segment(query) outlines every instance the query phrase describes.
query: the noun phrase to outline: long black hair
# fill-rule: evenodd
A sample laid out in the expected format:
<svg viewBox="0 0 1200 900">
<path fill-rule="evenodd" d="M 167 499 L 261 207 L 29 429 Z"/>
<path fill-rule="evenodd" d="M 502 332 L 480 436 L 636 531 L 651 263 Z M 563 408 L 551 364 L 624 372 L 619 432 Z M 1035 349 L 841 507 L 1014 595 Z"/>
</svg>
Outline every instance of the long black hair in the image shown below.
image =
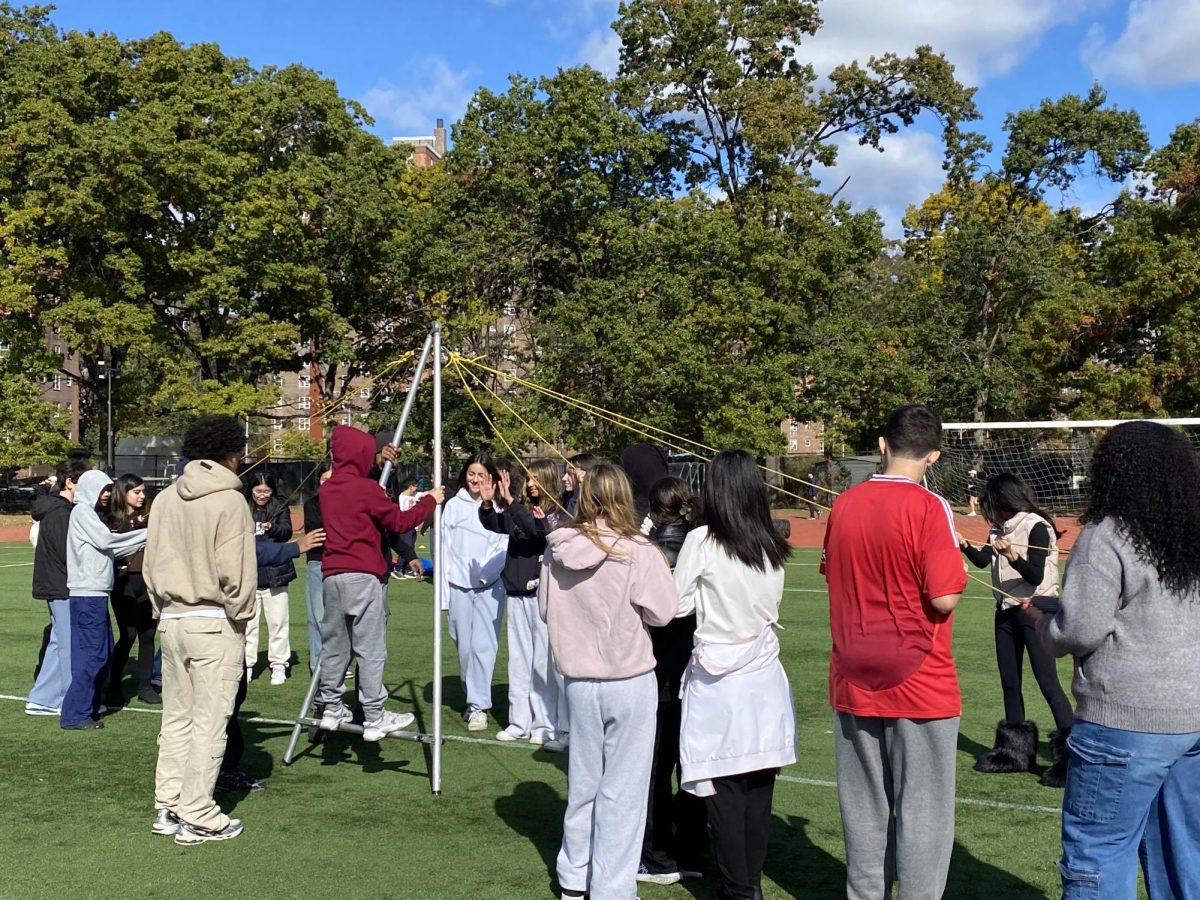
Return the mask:
<svg viewBox="0 0 1200 900">
<path fill-rule="evenodd" d="M 495 482 L 499 480 L 499 472 L 492 457 L 487 451 L 478 451 L 465 460 L 461 468 L 456 482 L 455 493 L 467 486 L 467 472 L 471 465 L 478 464 L 484 467 Z M 447 496 L 448 501 L 451 496 Z"/>
<path fill-rule="evenodd" d="M 112 487 L 107 518 L 109 526 L 117 531 L 124 531 L 129 525 L 131 520 L 126 503 L 126 496 L 129 491 L 144 484 L 143 479 L 136 474 L 130 473 L 119 476 Z M 145 515 L 148 510 L 148 500 L 143 506 L 140 514 Z"/>
<path fill-rule="evenodd" d="M 1142 559 L 1154 566 L 1164 587 L 1180 593 L 1200 589 L 1200 558 L 1195 549 L 1200 527 L 1200 466 L 1187 440 L 1173 429 L 1153 422 L 1135 421 L 1116 426 L 1098 443 L 1091 462 L 1089 501 L 1081 522 L 1094 524 L 1111 517 Z"/>
<path fill-rule="evenodd" d="M 269 487 L 273 494 L 266 506 L 270 506 L 272 501 L 279 497 L 275 476 L 260 469 L 249 476 L 244 484 L 244 494 L 249 504 L 254 507 L 253 492 L 254 487 L 262 485 Z"/>
<path fill-rule="evenodd" d="M 767 489 L 753 456 L 743 450 L 726 450 L 720 452 L 708 466 L 703 493 L 704 517 L 711 537 L 731 557 L 758 571 L 781 568 L 791 552 L 788 542 L 773 528 Z"/>
<path fill-rule="evenodd" d="M 1052 515 L 1038 506 L 1035 496 L 1029 486 L 1017 474 L 1003 472 L 989 478 L 985 484 L 980 500 L 980 509 L 984 517 L 994 526 L 1002 526 L 1006 520 L 1021 512 L 1034 514 L 1045 520 L 1054 532 L 1056 537 L 1061 537 L 1063 533 L 1057 529 Z"/>
</svg>

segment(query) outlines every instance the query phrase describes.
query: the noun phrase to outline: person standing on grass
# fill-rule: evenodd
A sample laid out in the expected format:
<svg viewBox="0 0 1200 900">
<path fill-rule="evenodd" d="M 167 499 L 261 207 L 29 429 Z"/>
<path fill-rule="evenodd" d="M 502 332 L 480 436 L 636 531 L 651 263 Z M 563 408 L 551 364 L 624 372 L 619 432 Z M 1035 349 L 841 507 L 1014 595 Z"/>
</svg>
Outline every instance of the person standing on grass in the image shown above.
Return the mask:
<svg viewBox="0 0 1200 900">
<path fill-rule="evenodd" d="M 25 712 L 30 715 L 55 716 L 60 714 L 63 701 L 71 681 L 71 617 L 67 573 L 67 538 L 77 481 L 91 468 L 87 459 L 69 459 L 58 467 L 56 481 L 61 490 L 36 499 L 32 509 L 33 518 L 39 525 L 39 535 L 34 554 L 32 593 L 34 598 L 46 601 L 51 621 L 51 635 L 33 687 L 26 700 Z"/>
<path fill-rule="evenodd" d="M 504 614 L 505 587 L 501 577 L 506 562 L 507 536 L 486 529 L 479 518 L 484 486 L 494 487 L 500 477 L 491 456 L 479 451 L 465 462 L 458 478 L 456 493 L 446 502 L 442 519 L 442 542 L 435 565 L 435 577 L 444 579 L 444 603 L 448 606 L 449 631 L 458 651 L 461 675 L 466 691 L 466 707 L 463 715 L 471 732 L 487 729 L 487 712 L 492 706 L 492 678 L 497 654 L 501 621 Z"/>
<path fill-rule="evenodd" d="M 996 654 L 1006 719 L 998 724 L 994 747 L 980 756 L 973 767 L 978 771 L 992 773 L 1028 772 L 1036 763 L 1038 740 L 1036 723 L 1025 720 L 1022 680 L 1023 657 L 1027 653 L 1038 686 L 1054 717 L 1056 729 L 1050 736 L 1051 767 L 1040 776 L 1041 784 L 1062 789 L 1066 782 L 1066 741 L 1072 725 L 1073 709 L 1059 681 L 1054 659 L 1036 637 L 1034 620 L 1021 610 L 1023 597 L 1057 598 L 1059 591 L 1057 532 L 1051 516 L 1039 508 L 1027 484 L 1015 474 L 1001 473 L 988 479 L 981 490 L 980 507 L 991 527 L 988 544 L 976 548 L 958 536 L 961 551 L 976 567 L 990 567 L 996 605 L 994 626 Z"/>
<path fill-rule="evenodd" d="M 899 880 L 899 898 L 940 898 L 944 891 L 954 839 L 956 754 L 961 698 L 951 647 L 953 615 L 967 581 L 948 502 L 920 485 L 927 468 L 939 458 L 942 433 L 939 415 L 925 404 L 898 407 L 888 416 L 879 445 L 885 461 L 885 472 L 844 492 L 835 500 L 828 521 L 821 567 L 828 584 L 832 641 L 829 683 L 830 700 L 834 710 L 834 743 L 839 802 L 846 850 L 848 900 L 879 900 L 891 896 L 892 879 Z"/>
<path fill-rule="evenodd" d="M 1099 442 L 1091 461 L 1090 493 L 1081 531 L 1069 557 L 1058 612 L 1045 615 L 1035 598 L 1022 599 L 1027 614 L 1038 620 L 1038 635 L 1053 654 L 1074 657 L 1075 720 L 1067 743 L 1069 761 L 1062 814 L 1062 857 L 1060 868 L 1064 900 L 1135 897 L 1139 854 L 1148 895 L 1156 900 L 1189 900 L 1200 896 L 1200 559 L 1195 546 L 1200 529 L 1200 466 L 1185 436 L 1165 426 L 1146 421 L 1118 424 Z"/>
<path fill-rule="evenodd" d="M 383 549 L 388 534 L 402 533 L 419 526 L 443 495 L 441 488 L 435 489 L 408 511 L 402 511 L 377 482 L 368 477 L 375 453 L 375 442 L 370 435 L 352 427 L 339 425 L 332 434 L 333 473 L 319 491 L 326 540 L 322 560 L 324 610 L 317 704 L 322 710 L 320 728 L 332 731 L 352 720 L 352 713 L 343 705 L 341 686 L 353 657 L 358 673 L 357 687 L 364 714 L 363 739 L 372 743 L 413 723 L 414 715 L 383 710 L 388 694 L 382 679 L 387 658 L 386 627 L 389 614 L 387 587 L 389 564 Z"/>
<path fill-rule="evenodd" d="M 557 860 L 557 875 L 563 899 L 588 896 L 593 900 L 634 900 L 655 733 L 656 700 L 655 661 L 647 626 L 666 626 L 679 608 L 676 589 L 662 552 L 641 535 L 628 478 L 619 467 L 604 462 L 591 469 L 580 487 L 576 521 L 549 534 L 539 584 L 539 612 L 547 623 L 550 643 L 564 675 L 573 728 L 568 775 L 568 797 L 562 845 Z"/>
<path fill-rule="evenodd" d="M 665 626 L 649 628 L 654 657 L 658 701 L 653 761 L 648 792 L 647 817 L 637 881 L 664 884 L 674 883 L 685 877 L 698 877 L 708 850 L 707 819 L 704 800 L 681 789 L 676 791 L 676 774 L 680 769 L 681 687 L 694 644 L 697 617 L 694 612 L 680 614 Z M 673 568 L 698 511 L 699 502 L 685 482 L 669 475 L 652 484 L 648 496 L 648 514 L 653 526 L 648 537 L 663 553 L 669 566 Z"/>
<path fill-rule="evenodd" d="M 112 479 L 103 472 L 92 470 L 82 474 L 76 487 L 67 538 L 67 584 L 70 595 L 71 632 L 71 682 L 62 703 L 60 722 L 63 729 L 93 730 L 104 726 L 99 719 L 102 689 L 107 679 L 113 646 L 112 630 L 108 614 L 109 597 L 114 581 L 114 559 L 132 555 L 144 545 L 147 537 L 143 529 L 115 535 L 101 518 L 101 512 L 105 512 L 111 495 Z"/>
<path fill-rule="evenodd" d="M 703 492 L 704 524 L 687 535 L 673 573 L 680 596 L 680 614 L 696 613 L 695 649 L 684 677 L 680 749 L 683 789 L 705 799 L 720 873 L 718 900 L 751 900 L 761 896 L 761 875 L 767 852 L 773 791 L 779 768 L 796 762 L 794 707 L 788 681 L 779 658 L 780 647 L 776 632 L 790 547 L 772 524 L 767 488 L 753 456 L 739 449 L 719 452 L 708 468 Z"/>
<path fill-rule="evenodd" d="M 306 613 L 308 637 L 310 677 L 315 673 L 321 653 L 321 630 L 324 612 L 322 567 L 323 545 L 318 543 L 306 552 Z M 322 463 L 318 468 L 317 488 L 303 506 L 303 531 L 306 535 L 317 532 L 323 533 L 323 519 L 320 505 L 319 488 L 325 484 L 331 476 L 332 472 L 329 463 Z"/>
<path fill-rule="evenodd" d="M 288 584 L 296 578 L 295 564 L 290 560 L 281 565 L 259 566 L 257 578 L 257 602 L 267 626 L 268 642 L 268 662 L 271 673 L 270 683 L 277 686 L 285 683 L 291 655 L 290 638 L 290 616 Z M 290 541 L 293 530 L 288 502 L 278 496 L 275 478 L 261 470 L 252 474 L 245 490 L 255 528 L 256 540 L 282 544 Z M 257 661 L 259 625 L 257 616 L 246 625 L 246 667 L 251 670 Z"/>
<path fill-rule="evenodd" d="M 257 615 L 254 525 L 236 472 L 245 447 L 242 426 L 231 416 L 215 415 L 201 418 L 185 432 L 182 452 L 188 461 L 179 479 L 157 496 L 149 524 L 143 572 L 152 602 L 158 612 L 163 665 L 163 714 L 155 779 L 155 815 L 151 833 L 175 836 L 176 844 L 187 845 L 236 838 L 243 830 L 242 822 L 228 817 L 213 800 L 214 787 L 225 749 L 228 722 L 244 669 L 246 623 Z"/>
<path fill-rule="evenodd" d="M 161 705 L 161 697 L 151 684 L 155 642 L 156 624 L 142 573 L 143 551 L 138 551 L 118 563 L 111 601 L 119 637 L 113 651 L 110 680 L 105 702 L 110 708 L 121 708 L 125 702 L 122 686 L 124 670 L 134 643 L 138 643 L 138 700 L 151 705 Z M 128 474 L 119 477 L 115 483 L 106 516 L 110 529 L 118 534 L 146 528 L 148 519 L 144 483 L 138 475 Z"/>
<path fill-rule="evenodd" d="M 509 724 L 495 736 L 502 742 L 527 740 L 536 747 L 556 738 L 557 683 L 553 677 L 546 626 L 540 616 L 537 599 L 541 565 L 548 529 L 545 516 L 538 517 L 514 496 L 522 493 L 522 478 L 513 487 L 511 469 L 501 469 L 499 484 L 482 483 L 480 494 L 480 521 L 486 530 L 509 536 L 502 578 L 506 593 L 508 650 Z"/>
</svg>

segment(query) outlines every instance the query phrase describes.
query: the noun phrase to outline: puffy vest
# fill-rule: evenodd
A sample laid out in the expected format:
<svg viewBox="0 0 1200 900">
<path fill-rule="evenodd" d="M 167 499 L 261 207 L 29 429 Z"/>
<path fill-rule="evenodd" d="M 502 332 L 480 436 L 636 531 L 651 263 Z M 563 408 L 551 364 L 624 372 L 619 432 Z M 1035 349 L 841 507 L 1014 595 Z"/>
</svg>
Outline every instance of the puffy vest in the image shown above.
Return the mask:
<svg viewBox="0 0 1200 900">
<path fill-rule="evenodd" d="M 992 565 L 992 580 L 995 598 L 999 608 L 1005 609 L 1020 605 L 1016 598 L 1059 595 L 1058 549 L 1053 524 L 1033 513 L 1021 512 L 1006 521 L 1000 529 L 992 528 L 991 538 L 1004 537 L 1010 540 L 1020 557 L 1029 557 L 1030 532 L 1039 524 L 1047 524 L 1049 532 L 1049 551 L 1046 558 L 1041 582 L 1035 586 L 1026 581 L 1009 560 L 999 553 L 994 553 Z"/>
</svg>

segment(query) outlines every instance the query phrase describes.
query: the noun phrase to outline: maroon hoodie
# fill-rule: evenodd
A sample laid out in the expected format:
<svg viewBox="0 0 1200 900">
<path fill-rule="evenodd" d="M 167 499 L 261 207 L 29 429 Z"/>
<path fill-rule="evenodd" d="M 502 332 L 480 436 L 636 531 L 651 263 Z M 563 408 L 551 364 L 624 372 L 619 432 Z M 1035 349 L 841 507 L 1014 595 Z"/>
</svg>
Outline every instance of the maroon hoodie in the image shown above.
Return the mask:
<svg viewBox="0 0 1200 900">
<path fill-rule="evenodd" d="M 350 573 L 369 573 L 382 580 L 386 578 L 388 566 L 381 549 L 381 532 L 404 533 L 421 525 L 433 510 L 434 500 L 432 496 L 423 497 L 411 510 L 402 511 L 379 484 L 367 475 L 374 463 L 375 441 L 373 437 L 352 427 L 339 425 L 333 430 L 332 441 L 333 468 L 331 477 L 319 489 L 320 504 L 326 536 L 322 561 L 322 577 Z"/>
</svg>

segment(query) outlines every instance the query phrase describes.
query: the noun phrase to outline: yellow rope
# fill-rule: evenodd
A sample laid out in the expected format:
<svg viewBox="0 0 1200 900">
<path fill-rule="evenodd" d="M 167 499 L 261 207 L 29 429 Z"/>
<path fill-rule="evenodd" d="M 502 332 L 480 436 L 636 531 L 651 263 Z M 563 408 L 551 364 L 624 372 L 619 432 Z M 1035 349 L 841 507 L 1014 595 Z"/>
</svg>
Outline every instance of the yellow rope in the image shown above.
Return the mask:
<svg viewBox="0 0 1200 900">
<path fill-rule="evenodd" d="M 533 478 L 532 473 L 486 412 L 476 396 L 466 378 L 465 371 L 453 354 L 450 361 L 468 394 L 485 420 L 516 462 L 520 465 L 525 472 L 527 478 Z M 557 498 L 552 493 L 547 491 L 547 487 L 539 483 L 539 487 L 545 496 L 549 498 L 563 513 L 567 515 L 567 510 Z M 516 412 L 509 407 L 510 412 Z M 533 432 L 537 437 L 537 431 Z"/>
</svg>

